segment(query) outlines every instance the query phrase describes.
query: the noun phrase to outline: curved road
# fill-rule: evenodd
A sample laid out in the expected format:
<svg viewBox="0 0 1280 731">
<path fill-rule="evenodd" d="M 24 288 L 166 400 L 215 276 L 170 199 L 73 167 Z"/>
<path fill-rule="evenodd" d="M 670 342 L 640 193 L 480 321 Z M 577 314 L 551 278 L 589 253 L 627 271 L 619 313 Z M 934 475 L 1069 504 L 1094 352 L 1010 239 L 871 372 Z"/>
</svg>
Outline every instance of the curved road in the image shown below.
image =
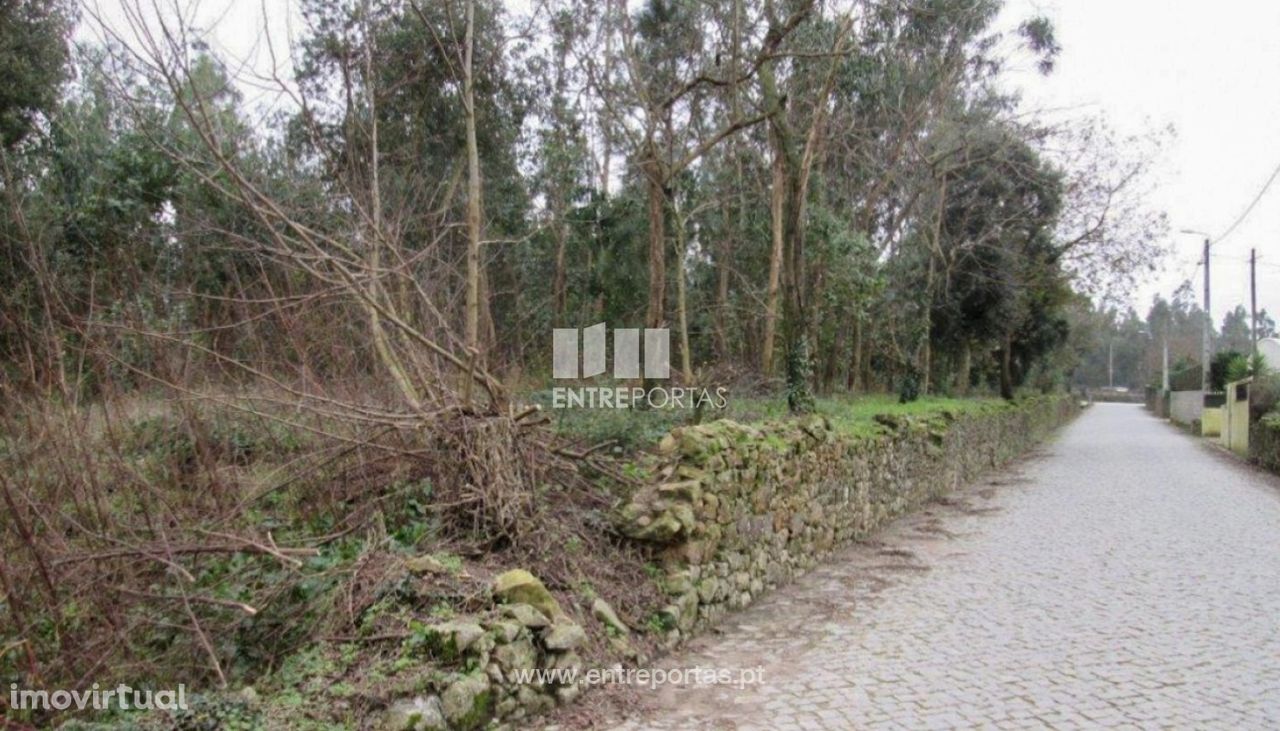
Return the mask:
<svg viewBox="0 0 1280 731">
<path fill-rule="evenodd" d="M 1223 455 L 1132 405 L 1097 404 L 1030 458 L 891 526 L 873 541 L 853 547 L 798 582 L 729 618 L 720 634 L 706 636 L 662 664 L 666 667 L 763 668 L 763 682 L 740 690 L 729 685 L 669 686 L 640 694 L 638 712 L 619 729 L 1138 728 L 1280 728 L 1280 481 Z"/>
</svg>

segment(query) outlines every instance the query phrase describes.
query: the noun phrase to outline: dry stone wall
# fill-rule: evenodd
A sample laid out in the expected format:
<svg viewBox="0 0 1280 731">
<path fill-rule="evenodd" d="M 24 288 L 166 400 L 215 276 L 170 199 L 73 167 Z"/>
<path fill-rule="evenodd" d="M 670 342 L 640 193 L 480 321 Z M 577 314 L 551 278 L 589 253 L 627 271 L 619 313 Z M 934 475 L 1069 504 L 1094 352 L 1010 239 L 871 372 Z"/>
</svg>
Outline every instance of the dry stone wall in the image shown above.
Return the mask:
<svg viewBox="0 0 1280 731">
<path fill-rule="evenodd" d="M 664 589 L 672 600 L 658 618 L 670 645 L 719 620 L 728 611 L 747 606 L 755 598 L 807 571 L 838 547 L 863 537 L 888 521 L 1022 453 L 1076 414 L 1079 404 L 1069 396 L 1046 396 L 959 413 L 945 413 L 927 418 L 880 416 L 874 433 L 841 432 L 823 417 L 755 425 L 724 421 L 675 430 L 660 444 L 655 483 L 639 490 L 621 511 L 620 526 L 626 535 L 655 545 L 663 570 Z"/>
<path fill-rule="evenodd" d="M 652 545 L 662 568 L 659 579 L 671 601 L 649 624 L 657 624 L 670 646 L 812 567 L 839 546 L 862 537 L 887 521 L 1022 453 L 1076 413 L 1077 402 L 1062 395 L 925 418 L 879 416 L 871 433 L 843 433 L 822 417 L 754 425 L 725 421 L 675 430 L 662 441 L 654 461 L 645 467 L 654 480 L 637 491 L 619 512 L 619 528 L 628 536 Z M 582 645 L 590 641 L 585 628 L 565 611 L 541 581 L 526 571 L 515 568 L 496 577 L 490 592 L 497 605 L 487 612 L 420 627 L 414 636 L 428 656 L 441 664 L 440 680 L 422 693 L 392 703 L 376 726 L 391 731 L 455 731 L 494 725 L 498 728 L 525 728 L 530 716 L 574 699 L 582 689 L 582 677 L 536 674 L 540 671 L 575 671 L 583 669 Z M 609 630 L 607 640 L 616 655 L 630 658 L 629 629 L 607 604 L 597 598 L 590 611 Z"/>
</svg>

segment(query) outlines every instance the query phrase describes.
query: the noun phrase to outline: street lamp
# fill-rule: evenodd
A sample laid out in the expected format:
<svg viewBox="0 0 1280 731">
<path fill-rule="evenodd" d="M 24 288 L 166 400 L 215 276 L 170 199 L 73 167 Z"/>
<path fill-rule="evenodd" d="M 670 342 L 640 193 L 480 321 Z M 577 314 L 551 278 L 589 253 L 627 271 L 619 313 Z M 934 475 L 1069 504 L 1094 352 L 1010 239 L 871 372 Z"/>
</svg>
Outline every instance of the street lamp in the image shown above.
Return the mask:
<svg viewBox="0 0 1280 731">
<path fill-rule="evenodd" d="M 1144 377 L 1149 377 L 1147 367 L 1150 362 L 1149 353 L 1149 346 L 1155 344 L 1156 337 L 1153 329 L 1149 328 L 1147 324 L 1141 324 L 1138 329 L 1138 334 L 1150 342 L 1146 345 L 1144 345 L 1142 362 L 1143 366 L 1141 373 Z M 1168 390 L 1167 337 L 1164 344 L 1164 351 L 1162 363 L 1162 378 L 1161 393 Z"/>
<path fill-rule="evenodd" d="M 1178 233 L 1203 236 L 1204 300 L 1204 314 L 1202 352 L 1202 391 L 1208 393 L 1210 389 L 1210 362 L 1212 346 L 1211 341 L 1212 321 L 1210 301 L 1210 235 L 1202 231 L 1183 229 Z"/>
</svg>

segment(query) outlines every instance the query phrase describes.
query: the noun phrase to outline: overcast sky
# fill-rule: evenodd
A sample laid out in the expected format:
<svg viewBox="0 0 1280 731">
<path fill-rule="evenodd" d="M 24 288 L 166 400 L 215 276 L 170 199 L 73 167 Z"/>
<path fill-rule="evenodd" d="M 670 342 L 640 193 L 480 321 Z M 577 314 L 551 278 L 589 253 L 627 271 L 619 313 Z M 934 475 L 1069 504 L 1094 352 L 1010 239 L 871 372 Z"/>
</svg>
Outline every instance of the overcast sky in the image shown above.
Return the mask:
<svg viewBox="0 0 1280 731">
<path fill-rule="evenodd" d="M 1217 237 L 1230 226 L 1280 164 L 1280 4 L 1271 0 L 1228 0 L 1210 3 L 1187 0 L 1010 0 L 1005 11 L 1005 24 L 1038 12 L 1054 20 L 1063 50 L 1054 73 L 1047 78 L 1036 77 L 1028 70 L 1014 71 L 1009 80 L 1023 89 L 1026 101 L 1052 118 L 1101 112 L 1118 130 L 1133 133 L 1173 125 L 1176 136 L 1165 149 L 1151 204 L 1169 214 L 1174 252 L 1165 271 L 1134 293 L 1135 305 L 1144 315 L 1154 293 L 1170 294 L 1180 281 L 1194 274 L 1197 294 L 1201 291 L 1203 272 L 1195 267 L 1202 248 L 1202 237 L 1177 234 L 1178 229 L 1199 229 Z M 1248 255 L 1251 247 L 1258 248 L 1258 306 L 1280 314 L 1280 179 L 1233 234 L 1214 247 L 1211 263 L 1213 313 L 1220 324 L 1223 312 L 1239 303 L 1248 306 Z"/>
<path fill-rule="evenodd" d="M 1143 315 L 1156 292 L 1168 296 L 1184 278 L 1194 277 L 1199 294 L 1201 237 L 1176 233 L 1180 228 L 1207 231 L 1215 238 L 1230 226 L 1280 164 L 1280 3 L 1269 0 L 1226 0 L 1210 4 L 1191 0 L 1009 0 L 1000 24 L 1009 29 L 1031 14 L 1045 14 L 1054 21 L 1063 50 L 1053 74 L 1042 78 L 1028 64 L 1010 69 L 1007 82 L 1022 90 L 1027 103 L 1051 121 L 1082 115 L 1102 115 L 1121 133 L 1136 134 L 1171 126 L 1175 131 L 1156 170 L 1151 205 L 1169 214 L 1173 254 L 1162 272 L 1134 291 L 1132 303 Z M 1212 264 L 1213 312 L 1218 323 L 1226 309 L 1248 302 L 1248 254 L 1251 247 L 1259 249 L 1258 304 L 1280 315 L 1280 184 L 1278 180 L 1241 225 L 1215 249 Z M 265 68 L 264 19 L 276 40 L 300 33 L 290 0 L 203 0 L 198 23 L 214 29 L 213 45 L 232 56 Z M 119 0 L 98 0 L 105 16 L 120 24 Z M 527 6 L 527 0 L 508 0 L 509 4 Z"/>
</svg>

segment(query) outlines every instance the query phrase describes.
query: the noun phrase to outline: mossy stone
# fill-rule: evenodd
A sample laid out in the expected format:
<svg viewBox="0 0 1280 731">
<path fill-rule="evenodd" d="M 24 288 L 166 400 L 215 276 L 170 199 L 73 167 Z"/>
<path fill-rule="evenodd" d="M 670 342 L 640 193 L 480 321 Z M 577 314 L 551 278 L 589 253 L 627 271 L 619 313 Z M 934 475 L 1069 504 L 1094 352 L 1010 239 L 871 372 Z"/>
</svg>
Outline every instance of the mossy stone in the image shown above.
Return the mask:
<svg viewBox="0 0 1280 731">
<path fill-rule="evenodd" d="M 442 695 L 442 709 L 445 717 L 453 728 L 468 731 L 478 728 L 488 721 L 492 713 L 493 695 L 489 678 L 484 673 L 473 673 L 461 677 L 448 686 Z"/>
<path fill-rule="evenodd" d="M 514 569 L 500 575 L 494 580 L 492 589 L 495 599 L 508 604 L 520 603 L 527 604 L 535 608 L 545 616 L 553 620 L 564 614 L 554 597 L 539 579 L 526 570 Z"/>
</svg>

